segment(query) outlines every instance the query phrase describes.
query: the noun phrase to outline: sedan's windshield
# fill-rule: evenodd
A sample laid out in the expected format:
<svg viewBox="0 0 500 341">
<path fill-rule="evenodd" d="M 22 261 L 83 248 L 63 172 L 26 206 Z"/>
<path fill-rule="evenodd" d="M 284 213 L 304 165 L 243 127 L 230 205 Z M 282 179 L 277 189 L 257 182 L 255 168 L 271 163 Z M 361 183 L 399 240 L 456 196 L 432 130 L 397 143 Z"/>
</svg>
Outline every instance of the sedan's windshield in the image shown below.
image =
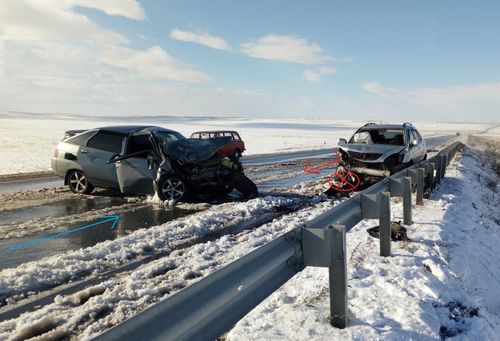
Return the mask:
<svg viewBox="0 0 500 341">
<path fill-rule="evenodd" d="M 162 145 L 167 142 L 172 142 L 185 139 L 185 138 L 182 134 L 175 132 L 156 131 L 154 134 L 155 138 L 158 143 L 158 144 Z"/>
<path fill-rule="evenodd" d="M 404 137 L 404 129 L 365 129 L 361 130 L 354 134 L 349 143 L 360 144 L 382 144 L 397 145 L 401 145 L 401 146 L 405 144 Z"/>
</svg>

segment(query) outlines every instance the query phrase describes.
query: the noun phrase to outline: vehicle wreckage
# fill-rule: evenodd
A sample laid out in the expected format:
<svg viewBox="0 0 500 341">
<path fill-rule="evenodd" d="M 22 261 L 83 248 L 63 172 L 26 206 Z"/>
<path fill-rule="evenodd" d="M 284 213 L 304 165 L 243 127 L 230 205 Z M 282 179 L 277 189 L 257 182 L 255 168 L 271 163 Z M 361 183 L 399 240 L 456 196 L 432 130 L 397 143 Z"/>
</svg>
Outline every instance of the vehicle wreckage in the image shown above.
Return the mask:
<svg viewBox="0 0 500 341">
<path fill-rule="evenodd" d="M 328 179 L 329 188 L 325 193 L 329 195 L 337 195 L 364 188 L 418 162 L 427 158 L 427 153 L 425 143 L 417 130 L 411 123 L 395 124 L 383 124 L 367 123 L 356 131 L 349 141 L 340 138 L 338 142 L 339 147 L 337 152 L 338 166 L 336 172 L 330 175 Z"/>
<path fill-rule="evenodd" d="M 68 131 L 55 150 L 52 165 L 54 172 L 64 178 L 71 191 L 82 194 L 89 194 L 97 187 L 119 190 L 122 194 L 157 194 L 160 199 L 182 201 L 198 196 L 216 197 L 225 195 L 236 189 L 245 197 L 258 196 L 257 186 L 244 174 L 242 165 L 238 160 L 230 159 L 219 152 L 231 142 L 229 138 L 205 139 L 187 139 L 178 132 L 154 126 L 114 126 L 93 129 Z"/>
</svg>

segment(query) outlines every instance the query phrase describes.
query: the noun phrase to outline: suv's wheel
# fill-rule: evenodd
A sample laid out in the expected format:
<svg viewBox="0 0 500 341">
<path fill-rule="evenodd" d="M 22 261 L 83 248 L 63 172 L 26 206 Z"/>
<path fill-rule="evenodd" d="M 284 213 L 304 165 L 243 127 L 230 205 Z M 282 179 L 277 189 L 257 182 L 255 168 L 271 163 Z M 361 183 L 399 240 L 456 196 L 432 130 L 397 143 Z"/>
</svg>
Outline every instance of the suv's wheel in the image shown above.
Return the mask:
<svg viewBox="0 0 500 341">
<path fill-rule="evenodd" d="M 67 182 L 69 187 L 72 192 L 80 194 L 89 194 L 93 191 L 94 187 L 88 180 L 83 172 L 79 170 L 73 170 L 68 173 L 67 178 Z"/>
<path fill-rule="evenodd" d="M 159 180 L 158 185 L 158 195 L 161 200 L 169 200 L 182 201 L 189 197 L 189 189 L 186 183 L 181 179 L 177 177 L 173 176 L 164 176 Z"/>
</svg>

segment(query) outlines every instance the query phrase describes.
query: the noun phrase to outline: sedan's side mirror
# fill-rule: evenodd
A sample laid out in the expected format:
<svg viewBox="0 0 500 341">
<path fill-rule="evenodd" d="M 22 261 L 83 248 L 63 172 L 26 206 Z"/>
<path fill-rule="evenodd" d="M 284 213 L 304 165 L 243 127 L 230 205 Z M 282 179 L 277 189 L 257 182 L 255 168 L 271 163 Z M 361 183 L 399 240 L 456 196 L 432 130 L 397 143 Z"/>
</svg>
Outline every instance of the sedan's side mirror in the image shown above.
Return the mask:
<svg viewBox="0 0 500 341">
<path fill-rule="evenodd" d="M 339 138 L 337 143 L 339 147 L 340 146 L 345 146 L 347 144 L 347 140 L 344 138 Z"/>
<path fill-rule="evenodd" d="M 108 164 L 113 163 L 115 163 L 117 160 L 121 155 L 118 153 L 114 154 L 113 154 L 111 158 L 107 161 Z"/>
</svg>

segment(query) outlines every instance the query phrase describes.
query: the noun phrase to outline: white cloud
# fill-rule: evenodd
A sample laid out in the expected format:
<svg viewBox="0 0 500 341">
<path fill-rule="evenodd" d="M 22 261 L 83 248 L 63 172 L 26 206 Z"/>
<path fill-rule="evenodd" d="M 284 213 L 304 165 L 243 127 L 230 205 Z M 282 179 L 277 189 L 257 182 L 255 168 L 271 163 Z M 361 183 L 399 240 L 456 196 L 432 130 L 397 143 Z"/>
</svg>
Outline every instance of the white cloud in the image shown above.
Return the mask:
<svg viewBox="0 0 500 341">
<path fill-rule="evenodd" d="M 96 9 L 102 11 L 108 15 L 121 16 L 129 18 L 129 19 L 142 20 L 146 19 L 146 15 L 140 3 L 136 0 L 70 0 L 65 3 L 74 6 L 79 6 Z M 56 0 L 53 2 L 57 3 L 64 4 L 64 2 L 60 0 Z M 40 0 L 36 0 L 34 1 L 40 2 Z"/>
<path fill-rule="evenodd" d="M 337 69 L 334 67 L 326 66 L 324 66 L 319 68 L 319 72 L 322 74 L 332 74 L 337 72 Z"/>
<path fill-rule="evenodd" d="M 270 60 L 298 63 L 298 64 L 311 65 L 322 64 L 328 61 L 334 60 L 334 58 L 325 55 L 322 49 L 317 43 L 313 43 L 301 38 L 293 36 L 286 36 L 270 34 L 259 38 L 254 42 L 245 43 L 240 45 L 241 52 L 252 57 Z"/>
<path fill-rule="evenodd" d="M 138 114 L 204 115 L 211 114 L 232 116 L 237 115 L 266 117 L 273 116 L 298 116 L 311 110 L 310 105 L 300 98 L 271 96 L 262 92 L 241 88 L 217 87 L 211 85 L 195 85 L 165 81 L 173 76 L 170 67 L 179 68 L 175 63 L 165 67 L 165 51 L 157 47 L 146 51 L 139 51 L 127 48 L 113 48 L 90 42 L 84 43 L 80 42 L 71 46 L 64 42 L 58 41 L 49 42 L 7 41 L 4 48 L 6 73 L 4 78 L 0 72 L 0 111 L 55 112 L 96 115 L 103 114 L 121 115 Z M 195 81 L 206 80 L 205 76 L 196 75 L 193 79 L 190 72 L 174 75 L 179 79 Z M 156 76 L 162 76 L 164 72 L 168 72 L 165 78 Z"/>
<path fill-rule="evenodd" d="M 304 72 L 304 79 L 309 82 L 314 83 L 319 83 L 321 79 L 321 75 L 328 74 L 332 74 L 336 72 L 337 71 L 335 67 L 326 66 L 322 66 L 324 67 L 320 67 L 317 71 L 315 71 L 311 69 L 306 69 Z"/>
<path fill-rule="evenodd" d="M 471 101 L 488 100 L 496 101 L 500 102 L 500 83 L 484 83 L 466 86 L 426 87 L 407 90 L 388 87 L 384 86 L 377 82 L 370 82 L 363 84 L 363 89 L 376 95 L 383 99 L 414 103 L 438 104 L 455 105 L 462 103 Z"/>
<path fill-rule="evenodd" d="M 377 82 L 369 82 L 362 85 L 363 89 L 378 96 L 384 103 L 395 108 L 399 108 L 400 111 L 418 113 L 419 117 L 438 118 L 448 117 L 448 120 L 467 121 L 494 120 L 500 111 L 500 83 L 482 83 L 471 85 L 462 85 L 438 87 L 426 87 L 410 89 L 401 89 L 384 86 Z"/>
<path fill-rule="evenodd" d="M 318 83 L 320 80 L 320 74 L 319 74 L 314 71 L 310 69 L 308 69 L 304 71 L 304 79 L 309 82 L 314 83 Z"/>
<path fill-rule="evenodd" d="M 210 81 L 209 76 L 196 70 L 190 66 L 182 62 L 177 60 L 171 56 L 159 46 L 155 46 L 145 51 L 141 51 L 124 47 L 108 47 L 100 54 L 99 59 L 103 63 L 134 72 L 137 76 L 148 79 L 157 79 L 172 80 L 191 83 L 205 83 Z"/>
<path fill-rule="evenodd" d="M 230 46 L 223 38 L 215 36 L 210 35 L 206 33 L 197 33 L 185 31 L 175 28 L 170 31 L 171 38 L 182 41 L 186 42 L 190 42 L 199 44 L 215 49 L 226 50 L 230 50 Z"/>
<path fill-rule="evenodd" d="M 87 0 L 2 0 L 0 4 L 0 39 L 13 40 L 25 39 L 30 40 L 91 40 L 97 42 L 112 44 L 128 43 L 128 39 L 118 33 L 103 28 L 93 22 L 86 16 L 75 11 L 75 7 L 79 6 L 97 9 L 111 15 L 119 15 L 134 19 L 144 19 L 145 15 L 140 4 L 133 0 L 108 0 L 92 2 Z"/>
</svg>

